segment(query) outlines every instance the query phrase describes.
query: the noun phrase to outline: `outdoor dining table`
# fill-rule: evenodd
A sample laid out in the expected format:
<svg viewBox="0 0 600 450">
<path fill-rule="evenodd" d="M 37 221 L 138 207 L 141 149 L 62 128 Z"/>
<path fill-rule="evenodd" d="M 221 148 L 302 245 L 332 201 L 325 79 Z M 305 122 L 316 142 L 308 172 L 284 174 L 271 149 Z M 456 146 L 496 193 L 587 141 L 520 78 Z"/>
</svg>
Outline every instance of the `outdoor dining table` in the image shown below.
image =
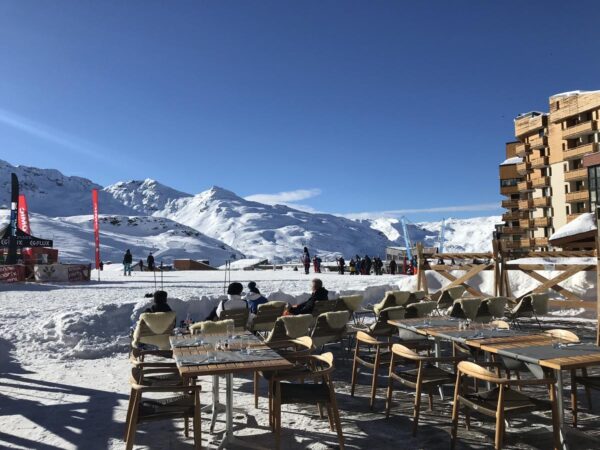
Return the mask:
<svg viewBox="0 0 600 450">
<path fill-rule="evenodd" d="M 226 340 L 227 335 L 195 335 L 171 336 L 170 341 L 174 356 L 180 375 L 186 383 L 191 383 L 196 377 L 214 375 L 224 376 L 226 380 L 226 425 L 225 434 L 219 446 L 220 449 L 233 445 L 259 449 L 264 448 L 249 442 L 240 440 L 234 435 L 233 424 L 233 376 L 242 373 L 253 373 L 257 371 L 282 370 L 293 368 L 293 364 L 271 349 L 257 337 L 249 332 L 237 334 Z M 215 343 L 220 342 L 227 342 L 226 348 L 215 349 Z"/>
</svg>

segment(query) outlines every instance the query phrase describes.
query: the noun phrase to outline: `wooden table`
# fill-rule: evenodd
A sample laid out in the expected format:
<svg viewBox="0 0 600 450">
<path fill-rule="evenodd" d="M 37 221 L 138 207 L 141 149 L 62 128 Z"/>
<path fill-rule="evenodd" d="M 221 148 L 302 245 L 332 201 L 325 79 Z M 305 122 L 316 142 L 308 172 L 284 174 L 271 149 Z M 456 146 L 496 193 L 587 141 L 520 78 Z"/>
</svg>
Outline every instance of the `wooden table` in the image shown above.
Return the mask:
<svg viewBox="0 0 600 450">
<path fill-rule="evenodd" d="M 569 344 L 562 347 L 554 347 L 550 337 L 543 341 L 517 341 L 501 343 L 492 343 L 480 346 L 483 351 L 519 360 L 529 366 L 537 366 L 543 369 L 553 370 L 557 381 L 557 396 L 558 410 L 561 426 L 561 437 L 563 448 L 569 448 L 565 438 L 564 419 L 563 370 L 571 370 L 600 365 L 600 348 L 592 344 Z"/>
<path fill-rule="evenodd" d="M 224 362 L 204 363 L 196 365 L 186 365 L 182 363 L 186 356 L 191 357 L 199 355 L 207 355 L 209 348 L 207 344 L 198 343 L 198 345 L 179 347 L 179 345 L 196 344 L 199 337 L 198 335 L 178 336 L 171 336 L 170 341 L 179 372 L 183 379 L 189 383 L 193 379 L 200 376 L 213 376 L 213 400 L 216 393 L 216 399 L 213 403 L 213 425 L 217 409 L 218 399 L 218 375 L 225 376 L 226 380 L 226 426 L 225 435 L 219 446 L 219 450 L 232 445 L 260 449 L 264 448 L 249 442 L 240 440 L 233 434 L 233 376 L 239 373 L 274 370 L 283 370 L 292 368 L 294 365 L 279 355 L 267 360 L 252 360 L 252 353 L 247 354 L 243 351 L 241 343 L 245 338 L 249 343 L 249 347 L 254 350 L 269 349 L 263 342 L 250 333 L 244 333 L 231 340 L 230 345 L 222 352 L 230 352 L 237 351 L 236 356 L 243 360 L 231 362 Z M 211 335 L 211 339 L 219 340 L 219 336 Z M 226 335 L 221 335 L 220 338 L 225 339 Z"/>
</svg>

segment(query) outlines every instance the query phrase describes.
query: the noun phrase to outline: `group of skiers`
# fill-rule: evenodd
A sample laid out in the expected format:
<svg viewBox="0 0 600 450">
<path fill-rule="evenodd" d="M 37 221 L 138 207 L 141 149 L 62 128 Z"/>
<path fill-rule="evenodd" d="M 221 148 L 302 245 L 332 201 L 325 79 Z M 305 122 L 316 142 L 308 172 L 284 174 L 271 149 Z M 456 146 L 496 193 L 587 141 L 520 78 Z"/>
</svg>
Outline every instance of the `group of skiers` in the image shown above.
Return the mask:
<svg viewBox="0 0 600 450">
<path fill-rule="evenodd" d="M 123 264 L 124 276 L 131 276 L 133 261 L 133 256 L 130 250 L 131 249 L 127 249 L 124 255 L 123 260 Z M 146 259 L 146 271 L 152 271 L 152 272 L 156 269 L 154 256 L 151 251 Z M 139 264 L 140 270 L 144 272 L 144 261 L 140 258 Z"/>
<path fill-rule="evenodd" d="M 349 275 L 367 275 L 371 274 L 378 275 L 383 275 L 384 271 L 392 275 L 399 274 L 407 274 L 411 275 L 416 273 L 416 257 L 410 260 L 405 256 L 402 265 L 394 260 L 390 261 L 386 271 L 384 262 L 380 257 L 376 256 L 372 258 L 367 255 L 361 258 L 358 254 L 346 265 L 346 260 L 342 257 L 336 259 L 339 274 L 344 275 L 348 269 Z M 321 265 L 322 261 L 320 257 L 315 256 L 311 259 L 308 248 L 304 247 L 303 253 L 301 259 L 306 274 L 309 274 L 312 262 L 314 273 L 321 273 Z"/>
</svg>

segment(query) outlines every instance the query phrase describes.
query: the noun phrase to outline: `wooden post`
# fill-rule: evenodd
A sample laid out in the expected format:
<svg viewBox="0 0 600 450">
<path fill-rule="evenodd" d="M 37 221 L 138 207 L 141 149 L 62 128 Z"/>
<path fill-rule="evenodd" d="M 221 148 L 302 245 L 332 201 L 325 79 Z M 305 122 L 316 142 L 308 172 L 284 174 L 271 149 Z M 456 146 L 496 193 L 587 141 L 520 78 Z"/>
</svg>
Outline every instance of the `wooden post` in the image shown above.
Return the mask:
<svg viewBox="0 0 600 450">
<path fill-rule="evenodd" d="M 493 250 L 494 268 L 494 295 L 496 296 L 500 295 L 499 292 L 499 284 L 500 280 L 499 273 L 498 248 L 498 243 L 497 239 L 494 239 L 492 243 Z"/>
<path fill-rule="evenodd" d="M 417 252 L 418 282 L 418 290 L 423 290 L 428 296 L 429 292 L 426 276 L 425 263 L 423 253 L 423 245 L 420 241 L 416 245 Z"/>
</svg>

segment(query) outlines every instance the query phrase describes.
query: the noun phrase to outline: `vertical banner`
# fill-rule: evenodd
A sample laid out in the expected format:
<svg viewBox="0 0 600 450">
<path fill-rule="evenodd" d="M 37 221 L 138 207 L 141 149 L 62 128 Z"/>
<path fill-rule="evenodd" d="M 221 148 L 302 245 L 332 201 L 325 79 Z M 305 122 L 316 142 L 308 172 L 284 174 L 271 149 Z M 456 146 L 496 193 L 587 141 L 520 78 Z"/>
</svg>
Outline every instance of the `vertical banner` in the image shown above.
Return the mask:
<svg viewBox="0 0 600 450">
<path fill-rule="evenodd" d="M 28 213 L 28 208 L 25 195 L 20 194 L 18 198 L 17 226 L 17 228 L 26 233 L 31 235 L 31 231 Z M 24 256 L 31 257 L 32 253 L 32 248 L 26 248 L 21 251 Z"/>
<path fill-rule="evenodd" d="M 17 244 L 16 240 L 17 230 L 17 209 L 19 193 L 19 184 L 17 176 L 15 173 L 11 173 L 11 200 L 10 229 L 8 248 L 8 254 L 6 258 L 6 264 L 17 264 Z"/>
<path fill-rule="evenodd" d="M 99 231 L 98 208 L 98 190 L 93 188 L 92 192 L 93 214 L 94 229 L 95 245 L 95 267 L 98 271 L 100 268 L 100 248 Z"/>
</svg>

